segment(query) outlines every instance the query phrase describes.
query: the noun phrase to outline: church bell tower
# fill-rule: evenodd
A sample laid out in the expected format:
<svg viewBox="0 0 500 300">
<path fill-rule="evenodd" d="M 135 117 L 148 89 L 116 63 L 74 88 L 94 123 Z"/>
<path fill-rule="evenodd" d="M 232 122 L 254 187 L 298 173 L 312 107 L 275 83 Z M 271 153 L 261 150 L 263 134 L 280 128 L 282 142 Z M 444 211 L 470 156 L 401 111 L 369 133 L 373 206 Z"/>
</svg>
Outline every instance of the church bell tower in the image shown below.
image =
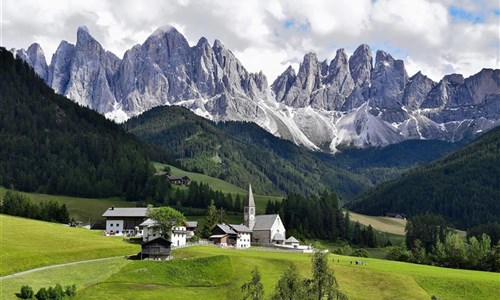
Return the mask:
<svg viewBox="0 0 500 300">
<path fill-rule="evenodd" d="M 246 204 L 244 208 L 244 225 L 251 229 L 253 229 L 253 228 L 255 224 L 255 204 L 251 186 L 251 184 L 249 184 L 248 195 Z"/>
</svg>

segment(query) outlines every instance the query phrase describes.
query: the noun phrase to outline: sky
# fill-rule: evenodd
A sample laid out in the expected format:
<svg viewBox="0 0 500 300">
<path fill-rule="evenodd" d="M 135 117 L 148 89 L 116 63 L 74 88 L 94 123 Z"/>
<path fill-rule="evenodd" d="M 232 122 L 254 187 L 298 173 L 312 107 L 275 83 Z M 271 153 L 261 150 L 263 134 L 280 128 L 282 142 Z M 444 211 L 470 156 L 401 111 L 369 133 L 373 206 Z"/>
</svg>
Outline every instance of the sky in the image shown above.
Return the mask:
<svg viewBox="0 0 500 300">
<path fill-rule="evenodd" d="M 203 36 L 211 42 L 217 38 L 231 50 L 250 72 L 264 71 L 270 83 L 290 65 L 297 69 L 306 52 L 315 52 L 320 60 L 333 60 L 337 48 L 344 48 L 349 55 L 361 44 L 369 44 L 375 57 L 375 50 L 384 50 L 396 58 L 404 60 L 409 76 L 420 70 L 435 81 L 439 81 L 445 74 L 460 73 L 467 77 L 478 72 L 483 68 L 500 68 L 500 0 L 279 0 L 151 0 L 147 1 L 129 0 L 0 0 L 0 44 L 7 48 L 27 48 L 32 42 L 38 42 L 42 47 L 48 62 L 62 39 L 75 44 L 77 27 L 85 25 L 103 47 L 120 57 L 135 44 L 142 44 L 156 28 L 168 25 L 176 27 L 193 46 Z"/>
</svg>

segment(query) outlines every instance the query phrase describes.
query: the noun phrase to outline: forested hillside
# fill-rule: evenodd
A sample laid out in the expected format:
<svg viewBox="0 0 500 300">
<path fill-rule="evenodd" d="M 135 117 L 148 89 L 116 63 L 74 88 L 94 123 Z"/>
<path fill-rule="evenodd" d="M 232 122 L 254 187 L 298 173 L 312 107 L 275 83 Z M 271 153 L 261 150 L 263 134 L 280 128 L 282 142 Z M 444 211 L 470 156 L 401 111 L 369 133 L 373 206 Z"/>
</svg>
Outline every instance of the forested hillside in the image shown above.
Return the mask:
<svg viewBox="0 0 500 300">
<path fill-rule="evenodd" d="M 500 216 L 500 128 L 496 128 L 455 152 L 428 165 L 418 167 L 406 173 L 397 179 L 380 185 L 376 188 L 365 193 L 355 202 L 350 205 L 351 210 L 363 213 L 377 215 L 387 212 L 399 212 L 411 215 L 428 212 L 441 215 L 458 228 L 464 229 L 475 225 L 498 221 Z"/>
<path fill-rule="evenodd" d="M 166 189 L 152 176 L 153 170 L 149 160 L 166 161 L 168 157 L 163 152 L 141 141 L 101 115 L 89 109 L 81 107 L 62 96 L 56 94 L 21 59 L 14 59 L 12 53 L 0 47 L 0 185 L 25 191 L 38 191 L 44 193 L 99 197 L 126 195 L 128 199 L 144 199 L 146 195 L 158 193 L 158 189 Z"/>
<path fill-rule="evenodd" d="M 142 138 L 171 152 L 172 156 L 178 160 L 184 168 L 220 178 L 241 187 L 246 186 L 250 181 L 255 188 L 255 193 L 266 194 L 313 193 L 318 194 L 326 189 L 337 192 L 345 197 L 350 197 L 359 193 L 368 185 L 367 181 L 362 177 L 337 167 L 330 161 L 316 157 L 306 150 L 296 146 L 290 141 L 279 139 L 253 123 L 231 122 L 225 122 L 215 123 L 197 116 L 188 110 L 180 107 L 171 106 L 169 107 L 158 107 L 130 120 L 124 124 L 124 128 Z"/>
</svg>

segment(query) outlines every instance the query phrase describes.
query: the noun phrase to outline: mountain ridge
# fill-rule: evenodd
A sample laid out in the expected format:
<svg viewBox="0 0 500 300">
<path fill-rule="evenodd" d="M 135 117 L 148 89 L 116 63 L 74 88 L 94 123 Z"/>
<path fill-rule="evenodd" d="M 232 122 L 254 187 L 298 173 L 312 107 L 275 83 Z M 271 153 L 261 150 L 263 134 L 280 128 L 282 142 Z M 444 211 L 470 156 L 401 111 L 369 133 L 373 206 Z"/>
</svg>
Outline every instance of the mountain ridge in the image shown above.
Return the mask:
<svg viewBox="0 0 500 300">
<path fill-rule="evenodd" d="M 441 215 L 458 228 L 463 229 L 480 224 L 497 221 L 500 216 L 500 158 L 500 128 L 495 128 L 477 139 L 454 152 L 435 161 L 415 168 L 390 181 L 383 183 L 372 189 L 368 190 L 348 205 L 353 211 L 375 215 L 382 215 L 388 212 L 396 212 L 405 213 L 409 216 L 429 212 Z"/>
<path fill-rule="evenodd" d="M 33 66 L 35 70 L 54 90 L 117 121 L 123 121 L 157 106 L 166 105 L 179 105 L 188 108 L 197 114 L 214 121 L 252 121 L 275 135 L 311 149 L 332 152 L 345 145 L 357 147 L 384 146 L 410 139 L 436 139 L 448 141 L 458 141 L 464 138 L 472 138 L 500 124 L 500 70 L 485 69 L 465 79 L 459 74 L 447 75 L 437 83 L 419 72 L 409 78 L 402 61 L 381 50 L 376 51 L 374 62 L 369 45 L 360 45 L 349 58 L 344 49 L 338 49 L 333 60 L 320 62 L 315 53 L 306 53 L 297 73 L 289 66 L 270 86 L 264 74 L 248 72 L 230 50 L 217 39 L 211 46 L 203 36 L 196 45 L 190 46 L 185 37 L 173 27 L 159 28 L 148 37 L 145 42 L 126 51 L 122 59 L 107 51 L 92 37 L 86 27 L 80 27 L 77 32 L 77 41 L 75 45 L 62 41 L 47 68 L 40 46 L 30 45 L 31 51 L 18 50 L 13 52 Z"/>
</svg>

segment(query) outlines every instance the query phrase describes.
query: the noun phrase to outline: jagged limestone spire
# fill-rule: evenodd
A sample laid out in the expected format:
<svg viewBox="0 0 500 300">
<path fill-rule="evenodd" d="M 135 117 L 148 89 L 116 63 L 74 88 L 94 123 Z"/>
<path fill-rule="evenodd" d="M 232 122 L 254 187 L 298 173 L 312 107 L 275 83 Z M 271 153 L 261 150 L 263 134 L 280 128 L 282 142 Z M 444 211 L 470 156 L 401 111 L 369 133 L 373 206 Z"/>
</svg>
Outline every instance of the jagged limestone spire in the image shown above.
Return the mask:
<svg viewBox="0 0 500 300">
<path fill-rule="evenodd" d="M 251 184 L 249 184 L 248 194 L 247 201 L 244 208 L 244 225 L 245 225 L 251 229 L 253 229 L 253 228 L 255 224 L 255 203 L 251 186 Z"/>
</svg>

